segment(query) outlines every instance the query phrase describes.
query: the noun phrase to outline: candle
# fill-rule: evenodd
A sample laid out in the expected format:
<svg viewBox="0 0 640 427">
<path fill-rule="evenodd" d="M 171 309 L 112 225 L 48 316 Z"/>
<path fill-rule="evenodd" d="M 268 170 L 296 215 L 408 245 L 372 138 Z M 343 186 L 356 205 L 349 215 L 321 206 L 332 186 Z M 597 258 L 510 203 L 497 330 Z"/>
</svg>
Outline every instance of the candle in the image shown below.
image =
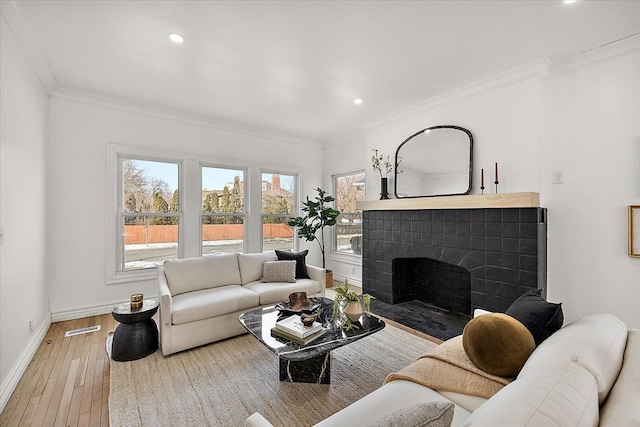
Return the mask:
<svg viewBox="0 0 640 427">
<path fill-rule="evenodd" d="M 484 169 L 481 169 L 481 187 L 482 187 L 486 186 L 484 184 Z"/>
<path fill-rule="evenodd" d="M 498 164 L 496 161 L 495 166 L 495 179 L 496 183 L 499 181 L 498 176 Z"/>
</svg>

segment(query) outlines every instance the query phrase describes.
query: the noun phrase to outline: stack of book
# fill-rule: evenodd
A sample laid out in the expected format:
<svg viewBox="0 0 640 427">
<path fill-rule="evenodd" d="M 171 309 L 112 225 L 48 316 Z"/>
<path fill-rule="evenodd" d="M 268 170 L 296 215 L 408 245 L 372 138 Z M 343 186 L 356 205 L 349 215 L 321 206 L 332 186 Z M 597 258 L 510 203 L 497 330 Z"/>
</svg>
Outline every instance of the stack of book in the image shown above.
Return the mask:
<svg viewBox="0 0 640 427">
<path fill-rule="evenodd" d="M 310 326 L 304 326 L 299 315 L 292 315 L 276 322 L 275 326 L 271 331 L 273 335 L 286 339 L 299 344 L 306 345 L 319 338 L 327 331 L 320 323 L 316 321 Z"/>
</svg>

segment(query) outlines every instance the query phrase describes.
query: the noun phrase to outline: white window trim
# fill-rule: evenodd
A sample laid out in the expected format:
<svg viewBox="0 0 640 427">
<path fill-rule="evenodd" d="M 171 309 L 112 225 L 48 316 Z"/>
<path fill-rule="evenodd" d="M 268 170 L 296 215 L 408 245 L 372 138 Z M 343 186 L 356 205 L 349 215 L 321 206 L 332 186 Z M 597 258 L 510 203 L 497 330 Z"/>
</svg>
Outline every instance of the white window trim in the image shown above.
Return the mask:
<svg viewBox="0 0 640 427">
<path fill-rule="evenodd" d="M 229 166 L 229 164 L 209 163 L 200 162 L 199 170 L 200 176 L 199 181 L 200 183 L 199 188 L 200 192 L 203 190 L 202 185 L 202 168 L 211 168 L 242 171 L 244 184 L 245 187 L 243 205 L 243 212 L 223 214 L 211 214 L 207 213 L 208 216 L 243 216 L 243 253 L 247 253 L 247 237 L 249 216 L 248 213 L 248 199 L 245 195 L 250 194 L 247 190 L 251 184 L 251 180 L 249 176 L 249 169 L 247 166 L 239 167 Z M 199 253 L 202 257 L 202 248 L 203 244 L 202 233 L 202 218 L 205 214 L 202 210 L 202 202 L 201 200 L 199 205 L 200 219 L 200 236 Z"/>
<path fill-rule="evenodd" d="M 293 204 L 295 210 L 292 215 L 300 215 L 300 173 L 298 170 L 284 169 L 272 169 L 260 168 L 260 175 L 259 187 L 260 191 L 260 205 L 258 209 L 260 229 L 259 232 L 259 237 L 260 253 L 264 250 L 263 246 L 264 242 L 263 234 L 262 219 L 263 214 L 262 211 L 262 174 L 276 174 L 280 175 L 293 176 L 294 180 L 294 187 L 293 195 L 294 199 Z M 296 231 L 294 228 L 293 245 L 292 251 L 297 253 L 299 246 L 299 239 Z"/>
<path fill-rule="evenodd" d="M 119 249 L 124 237 L 118 234 L 121 209 L 122 209 L 120 197 L 122 190 L 122 184 L 120 174 L 120 162 L 122 158 L 127 158 L 174 163 L 178 163 L 178 189 L 180 197 L 180 204 L 178 236 L 178 258 L 182 258 L 184 249 L 183 216 L 184 205 L 183 200 L 183 180 L 184 175 L 183 158 L 175 153 L 108 143 L 107 148 L 107 200 L 108 212 L 107 217 L 106 284 L 114 284 L 153 279 L 157 277 L 157 269 L 153 268 L 127 271 L 118 271 L 119 257 Z"/>
<path fill-rule="evenodd" d="M 344 252 L 340 252 L 336 250 L 336 236 L 335 227 L 332 227 L 331 240 L 331 247 L 329 252 L 327 255 L 327 259 L 353 265 L 362 265 L 362 255 Z M 336 178 L 352 175 L 361 174 L 359 173 L 365 174 L 365 188 L 366 186 L 366 170 L 359 168 L 355 168 L 354 170 L 350 170 L 343 172 L 338 172 L 330 174 L 332 193 L 337 199 L 337 193 L 335 183 Z"/>
<path fill-rule="evenodd" d="M 113 143 L 106 143 L 107 152 L 106 233 L 106 266 L 105 275 L 107 284 L 114 284 L 153 280 L 157 280 L 157 269 L 151 269 L 127 271 L 116 274 L 119 209 L 120 190 L 119 175 L 119 158 L 127 157 L 179 163 L 179 187 L 181 214 L 179 225 L 179 258 L 197 257 L 201 255 L 202 245 L 202 227 L 201 220 L 202 208 L 201 191 L 202 185 L 201 166 L 209 166 L 230 169 L 245 170 L 245 179 L 250 188 L 250 192 L 260 196 L 245 198 L 244 253 L 260 252 L 262 244 L 261 219 L 261 178 L 263 169 L 267 174 L 272 171 L 296 177 L 296 196 L 299 201 L 299 196 L 303 169 L 289 166 L 263 164 L 258 165 L 231 159 L 198 154 L 131 146 Z M 298 249 L 298 238 L 294 242 L 294 249 Z"/>
</svg>

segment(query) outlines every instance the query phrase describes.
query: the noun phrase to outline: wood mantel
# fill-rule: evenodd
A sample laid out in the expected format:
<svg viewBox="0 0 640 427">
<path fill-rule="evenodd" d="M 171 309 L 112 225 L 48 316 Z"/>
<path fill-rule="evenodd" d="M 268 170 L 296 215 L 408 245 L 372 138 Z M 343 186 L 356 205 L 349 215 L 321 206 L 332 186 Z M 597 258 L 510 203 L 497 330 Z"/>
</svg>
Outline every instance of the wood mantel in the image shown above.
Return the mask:
<svg viewBox="0 0 640 427">
<path fill-rule="evenodd" d="M 540 207 L 540 200 L 539 193 L 533 192 L 523 192 L 519 193 L 492 194 L 480 195 L 446 196 L 397 199 L 366 201 L 361 201 L 357 202 L 357 209 L 365 211 L 372 210 L 413 210 L 436 209 L 473 209 L 496 208 L 523 208 Z"/>
</svg>

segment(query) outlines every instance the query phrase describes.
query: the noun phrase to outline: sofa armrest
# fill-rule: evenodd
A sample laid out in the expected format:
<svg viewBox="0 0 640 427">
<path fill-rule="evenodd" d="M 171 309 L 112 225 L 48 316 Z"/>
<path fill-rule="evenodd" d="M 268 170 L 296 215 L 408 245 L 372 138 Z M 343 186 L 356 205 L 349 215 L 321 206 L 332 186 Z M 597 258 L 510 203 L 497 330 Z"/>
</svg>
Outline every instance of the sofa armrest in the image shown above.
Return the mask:
<svg viewBox="0 0 640 427">
<path fill-rule="evenodd" d="M 162 352 L 165 356 L 172 353 L 171 346 L 171 329 L 172 307 L 172 297 L 164 271 L 164 266 L 157 266 L 159 293 L 159 304 L 160 342 L 161 344 Z"/>
<path fill-rule="evenodd" d="M 323 297 L 325 295 L 326 281 L 326 271 L 325 269 L 307 264 L 307 269 L 310 279 L 320 282 L 321 286 L 321 293 Z"/>
<path fill-rule="evenodd" d="M 160 313 L 163 318 L 160 319 L 162 323 L 166 325 L 170 325 L 171 321 L 172 303 L 172 298 L 164 272 L 164 268 L 162 266 L 158 266 L 158 283 L 159 287 L 160 307 Z"/>
</svg>

